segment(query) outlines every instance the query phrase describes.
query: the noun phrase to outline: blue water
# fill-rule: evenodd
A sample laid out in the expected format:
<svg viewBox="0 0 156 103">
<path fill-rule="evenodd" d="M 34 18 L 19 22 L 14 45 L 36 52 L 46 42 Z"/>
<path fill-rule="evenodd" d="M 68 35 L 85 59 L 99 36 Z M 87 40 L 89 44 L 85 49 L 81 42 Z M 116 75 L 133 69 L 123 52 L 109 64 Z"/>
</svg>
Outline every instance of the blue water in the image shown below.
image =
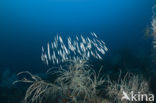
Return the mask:
<svg viewBox="0 0 156 103">
<path fill-rule="evenodd" d="M 16 71 L 27 70 L 34 71 L 32 70 L 43 71 L 47 70 L 47 67 L 42 63 L 40 58 L 41 52 L 41 46 L 46 44 L 48 41 L 52 40 L 57 33 L 65 37 L 67 35 L 80 34 L 87 35 L 91 32 L 95 32 L 98 36 L 104 40 L 109 49 L 108 55 L 122 48 L 128 48 L 138 54 L 143 51 L 148 52 L 148 47 L 145 47 L 145 45 L 149 46 L 149 44 L 144 41 L 144 31 L 147 25 L 151 25 L 150 24 L 152 17 L 152 7 L 155 3 L 154 0 L 0 0 L 0 62 L 0 69 L 3 70 L 9 68 Z"/>
<path fill-rule="evenodd" d="M 95 32 L 106 44 L 108 51 L 104 57 L 104 61 L 93 61 L 95 69 L 102 65 L 103 65 L 103 74 L 109 74 L 115 80 L 119 75 L 119 71 L 136 73 L 137 74 L 143 74 L 150 82 L 150 88 L 152 92 L 156 94 L 156 90 L 155 89 L 156 85 L 155 80 L 156 76 L 155 75 L 156 71 L 155 66 L 153 60 L 155 52 L 153 52 L 151 40 L 152 40 L 151 34 L 145 34 L 145 29 L 146 31 L 148 26 L 150 29 L 152 18 L 152 8 L 155 3 L 156 5 L 156 0 L 0 0 L 0 103 L 15 103 L 19 102 L 23 99 L 27 85 L 12 85 L 12 81 L 13 82 L 18 79 L 16 73 L 23 71 L 29 71 L 34 74 L 40 73 L 39 76 L 48 77 L 44 74 L 49 67 L 41 61 L 41 47 L 46 45 L 48 41 L 52 41 L 57 34 L 61 35 L 65 40 L 68 36 L 79 35 L 81 34 L 85 36 L 90 34 L 90 32 Z"/>
</svg>

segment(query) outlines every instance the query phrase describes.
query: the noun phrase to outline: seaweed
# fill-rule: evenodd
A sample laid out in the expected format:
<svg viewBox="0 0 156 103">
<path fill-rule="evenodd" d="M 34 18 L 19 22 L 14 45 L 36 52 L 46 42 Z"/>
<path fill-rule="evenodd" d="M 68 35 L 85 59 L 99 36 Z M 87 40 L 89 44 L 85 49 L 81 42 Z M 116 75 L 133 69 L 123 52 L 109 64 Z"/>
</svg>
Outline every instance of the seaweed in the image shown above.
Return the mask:
<svg viewBox="0 0 156 103">
<path fill-rule="evenodd" d="M 20 80 L 15 81 L 14 83 L 20 82 L 31 83 L 31 84 L 27 90 L 26 93 L 23 103 L 35 103 L 44 102 L 50 99 L 48 98 L 51 98 L 51 102 L 52 101 L 58 98 L 63 102 L 65 103 L 70 101 L 74 103 L 79 103 L 79 101 L 86 103 L 90 101 L 96 101 L 92 99 L 99 96 L 98 95 L 98 91 L 99 91 L 97 87 L 103 85 L 104 81 L 105 82 L 104 78 L 100 77 L 100 71 L 101 73 L 102 68 L 102 66 L 99 72 L 99 73 L 96 73 L 93 68 L 90 67 L 88 63 L 87 65 L 87 61 L 78 60 L 70 63 L 67 69 L 62 68 L 61 66 L 54 72 L 51 74 L 57 74 L 58 76 L 54 82 L 50 82 L 43 80 L 39 77 L 35 75 L 34 75 L 27 71 L 19 73 L 17 74 L 19 75 L 23 75 L 21 74 L 25 73 L 31 76 L 31 79 L 24 78 Z M 49 73 L 52 70 L 48 70 Z"/>
<path fill-rule="evenodd" d="M 134 93 L 138 93 L 138 91 L 143 94 L 147 94 L 152 92 L 150 91 L 149 87 L 149 84 L 147 80 L 141 75 L 137 75 L 130 73 L 126 73 L 122 79 L 121 76 L 121 71 L 118 79 L 118 81 L 112 81 L 109 76 L 107 81 L 108 83 L 107 89 L 106 87 L 107 95 L 111 98 L 113 98 L 113 102 L 118 103 L 124 103 L 126 102 L 121 100 L 121 99 L 123 95 L 123 91 L 127 91 L 125 92 L 130 93 L 132 90 Z"/>
</svg>

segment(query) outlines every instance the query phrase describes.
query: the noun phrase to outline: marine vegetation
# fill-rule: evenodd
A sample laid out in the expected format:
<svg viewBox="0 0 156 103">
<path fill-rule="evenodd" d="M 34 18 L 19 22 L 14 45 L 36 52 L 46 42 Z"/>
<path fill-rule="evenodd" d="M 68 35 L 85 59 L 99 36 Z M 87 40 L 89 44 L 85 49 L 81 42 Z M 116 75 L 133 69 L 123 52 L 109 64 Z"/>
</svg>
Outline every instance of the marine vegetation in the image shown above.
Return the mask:
<svg viewBox="0 0 156 103">
<path fill-rule="evenodd" d="M 49 101 L 47 100 L 56 101 L 60 101 L 63 103 L 71 102 L 74 103 L 86 103 L 95 102 L 95 100 L 94 98 L 98 97 L 99 90 L 98 87 L 103 85 L 105 81 L 104 78 L 100 77 L 100 73 L 102 66 L 98 74 L 94 70 L 94 69 L 89 66 L 86 61 L 76 61 L 78 62 L 73 62 L 69 64 L 68 69 L 64 69 L 64 68 L 60 66 L 58 69 L 51 73 L 53 74 L 57 74 L 59 76 L 58 77 L 53 83 L 43 80 L 39 77 L 35 75 L 34 75 L 27 71 L 18 73 L 18 76 L 23 74 L 24 73 L 28 74 L 31 78 L 30 79 L 24 78 L 22 80 L 18 80 L 13 83 L 21 82 L 30 83 L 32 83 L 31 84 L 27 90 L 26 93 L 23 103 L 44 103 Z M 52 70 L 48 71 L 49 72 Z"/>
<path fill-rule="evenodd" d="M 109 76 L 107 81 L 108 85 L 106 89 L 107 93 L 107 96 L 108 94 L 111 99 L 112 97 L 113 102 L 118 103 L 127 103 L 127 101 L 123 100 L 122 101 L 123 94 L 123 92 L 130 93 L 131 93 L 132 90 L 134 93 L 138 93 L 139 92 L 141 94 L 147 94 L 151 93 L 150 89 L 149 88 L 149 84 L 147 80 L 141 75 L 135 75 L 130 73 L 126 73 L 122 79 L 121 77 L 121 71 L 119 77 L 117 81 L 112 81 Z M 130 97 L 129 93 L 128 96 Z"/>
<path fill-rule="evenodd" d="M 156 48 L 156 5 L 154 5 L 152 9 L 153 10 L 152 23 L 151 21 L 152 28 L 151 26 L 152 31 L 153 41 L 153 48 Z"/>
</svg>

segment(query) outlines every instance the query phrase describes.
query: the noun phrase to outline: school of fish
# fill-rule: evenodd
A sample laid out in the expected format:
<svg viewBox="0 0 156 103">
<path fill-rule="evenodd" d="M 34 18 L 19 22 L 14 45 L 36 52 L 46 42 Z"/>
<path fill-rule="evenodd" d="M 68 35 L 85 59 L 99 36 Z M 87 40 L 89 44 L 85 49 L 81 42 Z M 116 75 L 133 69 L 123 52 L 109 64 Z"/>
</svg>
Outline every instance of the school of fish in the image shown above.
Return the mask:
<svg viewBox="0 0 156 103">
<path fill-rule="evenodd" d="M 85 37 L 81 35 L 74 38 L 68 37 L 66 41 L 68 42 L 64 42 L 61 36 L 59 35 L 58 34 L 50 44 L 48 41 L 47 46 L 46 50 L 42 45 L 42 50 L 41 59 L 45 64 L 49 65 L 50 63 L 57 64 L 66 62 L 70 60 L 74 61 L 81 60 L 88 60 L 92 57 L 96 58 L 97 59 L 103 59 L 103 55 L 105 55 L 105 52 L 109 50 L 108 49 L 106 46 L 104 41 L 99 39 L 97 35 L 95 33 L 91 33 L 90 37 Z"/>
</svg>

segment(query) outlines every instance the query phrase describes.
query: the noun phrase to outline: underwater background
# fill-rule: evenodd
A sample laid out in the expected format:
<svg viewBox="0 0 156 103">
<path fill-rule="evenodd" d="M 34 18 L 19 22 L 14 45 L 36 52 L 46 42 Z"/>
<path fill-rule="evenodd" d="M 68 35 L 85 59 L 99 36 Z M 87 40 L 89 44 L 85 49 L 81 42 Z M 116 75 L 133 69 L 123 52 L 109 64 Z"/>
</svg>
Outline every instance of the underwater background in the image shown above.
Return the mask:
<svg viewBox="0 0 156 103">
<path fill-rule="evenodd" d="M 116 78 L 121 70 L 123 72 L 129 72 L 141 74 L 145 76 L 150 82 L 151 89 L 156 95 L 156 71 L 155 64 L 153 60 L 155 56 L 152 46 L 152 37 L 150 29 L 151 26 L 152 16 L 153 15 L 152 10 L 153 5 L 156 4 L 156 0 L 0 0 L 0 103 L 19 103 L 23 98 L 25 94 L 26 87 L 12 84 L 17 78 L 16 73 L 23 71 L 29 71 L 42 77 L 45 77 L 45 73 L 49 66 L 45 65 L 41 60 L 42 46 L 47 44 L 48 41 L 52 41 L 54 37 L 58 34 L 65 38 L 69 36 L 77 35 L 81 34 L 85 36 L 90 34 L 90 32 L 95 32 L 98 36 L 101 39 L 105 42 L 108 49 L 108 51 L 104 57 L 104 60 L 100 61 L 93 61 L 94 66 L 97 67 L 100 65 L 103 65 L 103 74 L 108 74 L 112 76 L 112 78 Z"/>
</svg>

